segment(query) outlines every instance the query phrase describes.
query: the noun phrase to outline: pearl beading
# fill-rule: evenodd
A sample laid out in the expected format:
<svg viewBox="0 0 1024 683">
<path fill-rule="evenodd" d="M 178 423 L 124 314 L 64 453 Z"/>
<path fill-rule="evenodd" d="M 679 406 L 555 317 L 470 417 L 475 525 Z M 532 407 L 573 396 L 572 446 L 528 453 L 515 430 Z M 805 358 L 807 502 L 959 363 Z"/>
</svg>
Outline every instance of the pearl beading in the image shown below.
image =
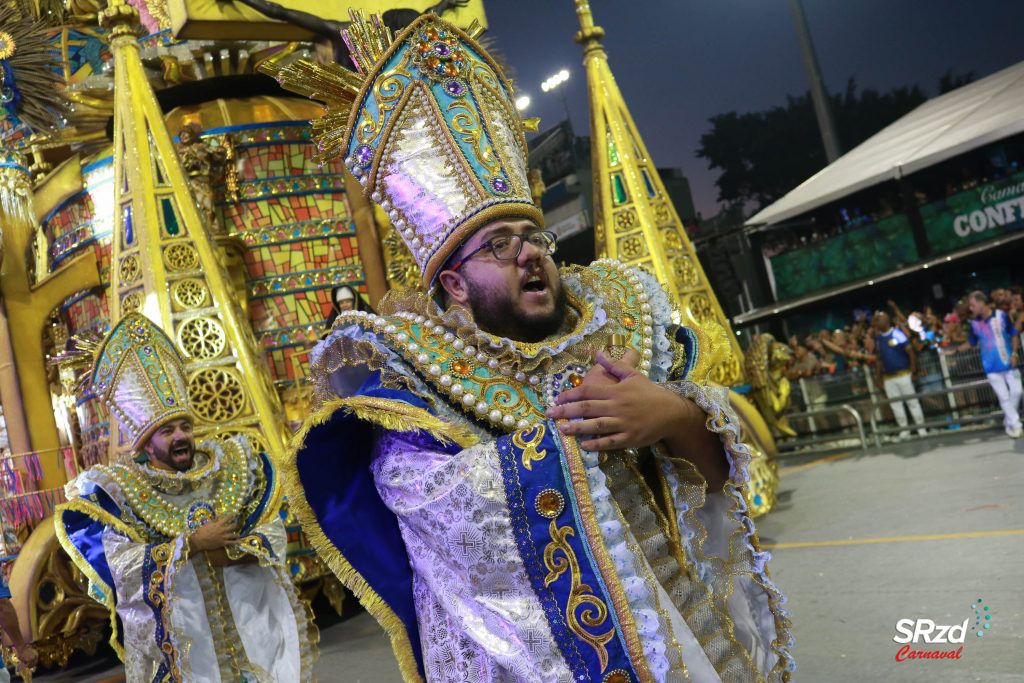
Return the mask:
<svg viewBox="0 0 1024 683">
<path fill-rule="evenodd" d="M 586 369 L 576 364 L 556 372 L 527 374 L 512 366 L 501 366 L 498 359 L 486 355 L 486 337 L 477 329 L 467 335 L 469 342 L 441 324 L 422 315 L 406 312 L 385 317 L 363 311 L 342 313 L 341 320 L 369 329 L 389 342 L 388 346 L 415 368 L 420 377 L 472 418 L 489 426 L 507 431 L 521 430 L 544 420 L 544 407 L 552 405 L 558 394 L 574 385 L 570 375 L 584 376 Z M 631 331 L 630 345 L 641 353 L 640 371 L 648 375 L 652 364 L 654 324 L 649 296 L 635 270 L 614 260 L 602 259 L 592 265 L 595 270 L 606 270 L 608 276 L 624 285 L 627 295 L 623 305 L 638 322 Z M 492 396 L 504 393 L 521 394 L 509 397 L 516 402 L 511 406 L 491 400 L 484 395 L 493 385 L 498 385 Z M 477 370 L 483 370 L 488 375 L 478 375 Z"/>
</svg>

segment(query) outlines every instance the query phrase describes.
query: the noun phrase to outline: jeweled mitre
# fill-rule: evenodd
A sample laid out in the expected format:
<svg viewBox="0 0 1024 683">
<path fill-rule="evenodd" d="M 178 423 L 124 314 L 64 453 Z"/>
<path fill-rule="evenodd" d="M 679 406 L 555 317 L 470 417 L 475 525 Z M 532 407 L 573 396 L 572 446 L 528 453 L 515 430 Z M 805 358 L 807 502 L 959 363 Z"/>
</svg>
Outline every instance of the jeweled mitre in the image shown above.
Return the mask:
<svg viewBox="0 0 1024 683">
<path fill-rule="evenodd" d="M 355 74 L 335 64 L 326 66 L 301 59 L 284 67 L 267 63 L 262 68 L 286 88 L 326 103 L 329 112 L 313 123 L 321 161 L 344 155 L 346 164 L 371 199 L 385 209 L 418 263 L 423 284 L 428 287 L 445 261 L 474 230 L 499 218 L 528 218 L 542 226 L 543 215 L 533 202 L 527 178 L 527 151 L 523 124 L 515 110 L 513 90 L 499 67 L 475 39 L 482 31 L 474 24 L 465 32 L 432 14 L 422 16 L 395 38 L 375 15 L 370 21 L 354 11 L 351 24 L 343 33 L 359 72 Z"/>
<path fill-rule="evenodd" d="M 187 385 L 182 361 L 173 343 L 159 327 L 141 313 L 130 313 L 125 315 L 111 331 L 98 349 L 91 377 L 91 386 L 101 400 L 108 405 L 118 421 L 130 449 L 134 451 L 142 447 L 156 429 L 170 420 L 191 416 L 188 403 Z"/>
</svg>

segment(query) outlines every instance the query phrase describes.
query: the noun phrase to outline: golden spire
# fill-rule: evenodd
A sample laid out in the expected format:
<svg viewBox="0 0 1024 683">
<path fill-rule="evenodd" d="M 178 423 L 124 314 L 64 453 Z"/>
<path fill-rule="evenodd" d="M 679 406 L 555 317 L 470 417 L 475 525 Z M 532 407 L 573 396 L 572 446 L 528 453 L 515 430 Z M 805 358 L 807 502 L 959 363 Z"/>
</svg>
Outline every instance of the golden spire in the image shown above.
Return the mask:
<svg viewBox="0 0 1024 683">
<path fill-rule="evenodd" d="M 188 182 L 154 93 L 143 70 L 133 26 L 138 22 L 137 10 L 120 0 L 115 0 L 100 13 L 101 24 L 110 28 L 115 80 L 114 152 L 115 210 L 111 274 L 110 318 L 113 325 L 127 312 L 139 310 L 163 329 L 175 343 L 185 362 L 189 395 L 198 434 L 221 436 L 244 434 L 275 458 L 283 454 L 283 413 L 267 369 L 259 356 L 251 328 L 241 311 L 219 255 L 191 195 Z"/>
<path fill-rule="evenodd" d="M 574 39 L 583 46 L 590 98 L 596 253 L 600 257 L 610 257 L 632 265 L 643 266 L 658 278 L 701 339 L 701 349 L 712 362 L 710 368 L 712 381 L 728 386 L 742 382 L 742 352 L 701 266 L 680 219 L 650 158 L 611 71 L 601 41 L 606 32 L 595 24 L 587 0 L 574 0 L 581 28 Z"/>
</svg>

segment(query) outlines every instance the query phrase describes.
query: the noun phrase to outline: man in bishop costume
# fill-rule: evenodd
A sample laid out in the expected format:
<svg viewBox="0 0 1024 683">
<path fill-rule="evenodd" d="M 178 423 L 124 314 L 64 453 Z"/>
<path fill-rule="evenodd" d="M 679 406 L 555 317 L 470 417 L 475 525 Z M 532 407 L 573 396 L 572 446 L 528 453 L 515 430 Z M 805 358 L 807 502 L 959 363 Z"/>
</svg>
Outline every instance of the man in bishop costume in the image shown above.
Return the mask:
<svg viewBox="0 0 1024 683">
<path fill-rule="evenodd" d="M 341 313 L 310 361 L 318 411 L 307 421 L 283 470 L 289 498 L 320 555 L 387 630 L 406 681 L 785 682 L 792 674 L 790 625 L 743 501 L 749 457 L 724 391 L 701 383 L 708 372 L 695 331 L 678 325 L 666 293 L 650 274 L 609 260 L 558 270 L 552 258 L 557 243 L 531 198 L 526 169 L 527 150 L 511 87 L 476 37 L 428 14 L 395 38 L 378 22 L 355 15 L 345 35 L 359 73 L 302 62 L 267 69 L 286 87 L 326 103 L 329 113 L 314 123 L 323 159 L 341 154 L 369 197 L 387 212 L 422 270 L 421 289 L 386 296 L 380 314 Z"/>
<path fill-rule="evenodd" d="M 220 442 L 210 439 L 196 445 L 182 361 L 170 339 L 144 315 L 129 312 L 98 347 L 90 386 L 110 408 L 136 458 L 125 463 L 93 466 L 66 486 L 68 502 L 59 508 L 55 519 L 60 543 L 89 580 L 90 595 L 111 609 L 112 644 L 124 661 L 128 683 L 176 681 L 212 683 L 291 683 L 312 680 L 318 635 L 304 603 L 299 600 L 285 567 L 286 532 L 279 514 L 280 494 L 275 470 L 266 455 L 253 453 L 245 437 Z"/>
</svg>

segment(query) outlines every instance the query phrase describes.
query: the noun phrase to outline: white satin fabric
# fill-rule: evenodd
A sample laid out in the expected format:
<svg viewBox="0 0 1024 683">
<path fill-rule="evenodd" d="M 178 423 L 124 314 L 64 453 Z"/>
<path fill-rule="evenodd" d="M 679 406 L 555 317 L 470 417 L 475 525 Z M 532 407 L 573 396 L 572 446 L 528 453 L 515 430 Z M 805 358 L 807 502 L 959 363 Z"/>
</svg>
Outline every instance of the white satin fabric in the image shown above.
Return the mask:
<svg viewBox="0 0 1024 683">
<path fill-rule="evenodd" d="M 177 651 L 182 681 L 189 683 L 295 683 L 312 680 L 317 634 L 291 583 L 285 565 L 287 536 L 283 521 L 276 514 L 252 531 L 265 537 L 273 555 L 257 555 L 254 562 L 218 568 L 210 566 L 203 552 L 188 557 L 184 535 L 169 540 L 174 560 L 164 570 L 164 592 L 168 606 L 160 612 L 168 638 Z M 103 534 L 104 552 L 113 577 L 117 598 L 117 611 L 123 625 L 127 683 L 149 683 L 163 661 L 156 616 L 144 593 L 144 564 L 152 546 L 135 542 L 108 527 Z M 216 456 L 208 475 L 193 483 L 183 482 L 169 475 L 162 477 L 174 485 L 163 486 L 160 495 L 182 510 L 199 501 L 212 500 L 221 453 L 216 446 L 206 443 Z M 114 480 L 92 469 L 82 476 L 93 476 L 128 514 L 132 514 L 127 499 Z M 248 465 L 253 474 L 260 468 L 258 459 L 250 457 Z"/>
<path fill-rule="evenodd" d="M 212 570 L 200 555 L 184 562 L 167 576 L 171 635 L 182 656 L 180 662 L 184 680 L 196 683 L 236 683 L 222 673 L 223 661 L 230 648 L 238 652 L 240 668 L 250 670 L 250 681 L 289 683 L 308 679 L 302 672 L 300 637 L 305 637 L 305 615 L 297 611 L 284 568 L 270 565 L 248 564 Z M 152 608 L 143 599 L 142 566 L 147 546 L 132 542 L 109 529 L 104 536 L 104 546 L 114 577 L 117 594 L 117 610 L 124 626 L 127 681 L 151 681 L 163 658 L 157 645 L 156 626 Z M 277 520 L 259 529 L 284 539 L 283 522 Z M 225 596 L 226 613 L 212 598 L 218 594 Z M 229 616 L 232 621 L 216 628 L 210 626 Z M 283 557 L 283 545 L 276 550 Z"/>
</svg>

